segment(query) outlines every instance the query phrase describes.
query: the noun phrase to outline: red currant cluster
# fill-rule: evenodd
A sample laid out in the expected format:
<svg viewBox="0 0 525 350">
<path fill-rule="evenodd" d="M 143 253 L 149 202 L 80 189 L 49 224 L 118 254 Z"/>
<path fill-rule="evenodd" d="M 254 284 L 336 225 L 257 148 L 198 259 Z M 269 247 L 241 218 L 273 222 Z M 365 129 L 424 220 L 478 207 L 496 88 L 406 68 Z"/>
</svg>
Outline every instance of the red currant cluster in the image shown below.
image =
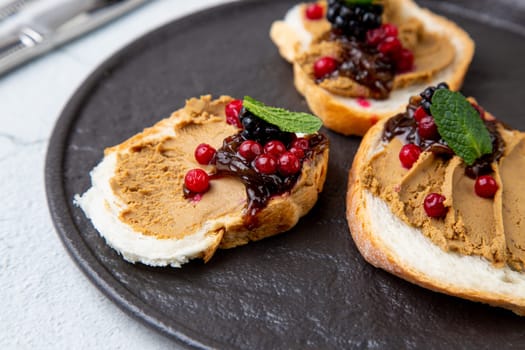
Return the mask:
<svg viewBox="0 0 525 350">
<path fill-rule="evenodd" d="M 192 193 L 203 193 L 209 190 L 209 185 L 210 177 L 203 169 L 197 168 L 188 171 L 185 176 L 184 183 L 186 189 Z M 212 162 L 217 150 L 208 144 L 202 143 L 197 146 L 194 152 L 194 156 L 197 162 L 202 165 L 208 165 Z"/>
<path fill-rule="evenodd" d="M 366 35 L 367 43 L 372 46 L 377 47 L 378 51 L 391 58 L 395 64 L 396 70 L 399 73 L 404 73 L 413 70 L 414 66 L 414 54 L 408 49 L 403 46 L 398 36 L 398 29 L 394 24 L 387 23 L 376 29 L 369 30 Z"/>
<path fill-rule="evenodd" d="M 275 139 L 268 142 L 263 146 L 255 141 L 251 140 L 247 140 L 242 143 L 237 150 L 238 154 L 252 164 L 255 170 L 259 173 L 269 175 L 277 173 L 285 177 L 296 174 L 301 170 L 301 163 L 305 156 L 305 152 L 309 147 L 309 143 L 307 139 L 303 138 L 296 138 L 287 149 L 284 143 Z"/>
<path fill-rule="evenodd" d="M 299 173 L 302 167 L 302 163 L 310 146 L 308 139 L 302 137 L 298 138 L 293 133 L 289 133 L 292 141 L 284 143 L 283 141 L 275 139 L 271 139 L 262 143 L 252 139 L 247 139 L 243 136 L 238 136 L 243 140 L 234 151 L 238 157 L 240 157 L 246 161 L 247 165 L 254 169 L 258 174 L 271 175 L 275 174 L 285 177 L 291 176 Z M 184 181 L 185 189 L 192 194 L 201 194 L 207 191 L 209 187 L 210 176 L 202 169 L 193 169 L 187 172 Z M 243 123 L 241 123 L 243 106 L 241 100 L 234 100 L 225 106 L 226 122 L 239 128 L 243 128 Z M 216 159 L 217 150 L 208 144 L 202 143 L 197 146 L 194 153 L 195 160 L 202 165 L 215 164 Z"/>
<path fill-rule="evenodd" d="M 369 30 L 366 35 L 366 43 L 371 47 L 377 48 L 380 53 L 387 57 L 393 64 L 397 73 L 405 73 L 414 69 L 414 55 L 409 49 L 404 48 L 398 37 L 398 28 L 392 24 L 383 24 L 380 28 Z M 315 61 L 313 67 L 313 73 L 316 79 L 321 79 L 326 77 L 336 71 L 342 65 L 336 58 L 329 56 L 323 56 Z"/>
<path fill-rule="evenodd" d="M 424 90 L 420 95 L 423 99 L 413 113 L 413 117 L 416 123 L 417 134 L 421 140 L 427 140 L 436 141 L 440 139 L 440 135 L 437 126 L 433 117 L 430 113 L 431 100 L 434 93 L 437 89 L 448 89 L 448 85 L 444 82 L 437 85 L 437 87 L 430 87 Z M 399 154 L 399 158 L 403 167 L 410 169 L 412 166 L 418 159 L 422 151 L 418 145 L 410 143 L 403 146 Z"/>
<path fill-rule="evenodd" d="M 278 173 L 283 176 L 288 176 L 293 175 L 299 172 L 301 168 L 301 163 L 309 146 L 308 140 L 301 138 L 295 138 L 291 143 L 289 148 L 287 149 L 285 144 L 279 140 L 269 140 L 264 143 L 264 146 L 260 143 L 254 140 L 249 139 L 241 143 L 237 150 L 238 154 L 252 164 L 253 168 L 260 173 L 268 175 Z M 242 110 L 242 100 L 234 100 L 226 106 L 227 123 L 241 127 L 240 117 Z"/>
<path fill-rule="evenodd" d="M 420 138 L 426 140 L 434 140 L 439 139 L 439 135 L 438 130 L 433 117 L 426 114 L 425 110 L 420 106 L 415 110 L 414 114 L 414 118 L 417 124 L 417 132 Z M 403 167 L 410 169 L 412 166 L 418 159 L 422 151 L 418 145 L 410 143 L 403 146 L 399 154 L 399 158 Z"/>
<path fill-rule="evenodd" d="M 191 169 L 186 173 L 184 181 L 185 188 L 192 193 L 203 193 L 209 190 L 209 186 L 210 176 L 202 169 L 198 168 L 196 169 Z M 217 150 L 208 144 L 202 143 L 197 146 L 194 152 L 195 161 L 202 165 L 208 165 L 212 162 Z M 242 126 L 239 119 L 239 115 L 242 109 L 242 100 L 234 100 L 226 105 L 225 110 L 226 118 L 226 122 L 231 125 L 241 128 Z"/>
</svg>

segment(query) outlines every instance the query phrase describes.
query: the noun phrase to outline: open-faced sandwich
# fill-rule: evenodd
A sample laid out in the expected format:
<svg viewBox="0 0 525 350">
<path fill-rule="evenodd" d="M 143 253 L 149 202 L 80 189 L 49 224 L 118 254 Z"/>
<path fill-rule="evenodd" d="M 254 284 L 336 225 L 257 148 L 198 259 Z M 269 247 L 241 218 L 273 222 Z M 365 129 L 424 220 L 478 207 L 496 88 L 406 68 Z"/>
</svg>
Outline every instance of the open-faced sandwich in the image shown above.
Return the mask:
<svg viewBox="0 0 525 350">
<path fill-rule="evenodd" d="M 429 86 L 445 80 L 453 91 L 460 88 L 473 56 L 474 44 L 468 34 L 451 21 L 418 6 L 411 0 L 330 0 L 297 5 L 288 12 L 283 20 L 274 22 L 269 34 L 283 57 L 293 64 L 295 86 L 305 98 L 311 110 L 322 119 L 326 127 L 344 134 L 362 135 L 377 121 L 402 111 L 408 98 Z"/>
<path fill-rule="evenodd" d="M 347 217 L 352 236 L 361 253 L 368 262 L 412 282 L 433 290 L 510 309 L 521 316 L 525 313 L 525 133 L 510 129 L 481 108 L 474 99 L 467 99 L 459 93 L 448 90 L 445 83 L 427 89 L 419 96 L 412 97 L 404 112 L 378 123 L 365 135 L 350 172 L 347 200 Z"/>
<path fill-rule="evenodd" d="M 318 118 L 306 113 L 295 113 L 265 105 L 249 97 L 239 101 L 225 95 L 213 101 L 210 96 L 188 99 L 186 106 L 160 122 L 116 146 L 106 149 L 104 158 L 91 172 L 92 186 L 87 192 L 75 199 L 104 239 L 128 261 L 157 266 L 171 265 L 177 267 L 193 258 L 210 259 L 217 248 L 230 248 L 289 230 L 314 206 L 325 180 L 329 148 L 327 137 L 317 132 L 322 123 Z"/>
</svg>

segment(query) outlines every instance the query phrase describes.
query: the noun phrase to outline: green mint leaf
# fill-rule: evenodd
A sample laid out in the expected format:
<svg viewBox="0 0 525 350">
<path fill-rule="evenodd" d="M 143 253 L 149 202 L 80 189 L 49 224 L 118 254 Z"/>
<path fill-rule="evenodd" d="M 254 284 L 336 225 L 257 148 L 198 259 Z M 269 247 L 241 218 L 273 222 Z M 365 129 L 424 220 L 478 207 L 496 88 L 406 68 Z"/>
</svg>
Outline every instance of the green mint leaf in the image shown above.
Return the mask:
<svg viewBox="0 0 525 350">
<path fill-rule="evenodd" d="M 309 134 L 317 132 L 322 127 L 322 122 L 319 118 L 307 113 L 293 112 L 280 108 L 267 106 L 261 102 L 254 99 L 249 96 L 245 96 L 243 102 L 243 106 L 252 113 L 265 121 L 278 127 L 281 131 L 301 133 Z"/>
<path fill-rule="evenodd" d="M 488 130 L 477 112 L 461 93 L 452 91 L 445 89 L 437 89 L 432 98 L 431 112 L 441 136 L 455 153 L 464 160 L 467 165 L 472 165 L 474 161 L 483 155 L 492 153 L 492 144 Z"/>
</svg>

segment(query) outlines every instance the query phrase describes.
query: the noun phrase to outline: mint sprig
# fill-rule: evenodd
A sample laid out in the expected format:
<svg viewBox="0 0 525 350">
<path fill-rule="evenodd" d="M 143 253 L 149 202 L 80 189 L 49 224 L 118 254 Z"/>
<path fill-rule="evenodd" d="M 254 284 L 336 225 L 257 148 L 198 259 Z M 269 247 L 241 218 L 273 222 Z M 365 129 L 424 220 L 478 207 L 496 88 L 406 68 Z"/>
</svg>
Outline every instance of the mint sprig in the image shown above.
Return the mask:
<svg viewBox="0 0 525 350">
<path fill-rule="evenodd" d="M 477 112 L 461 93 L 452 91 L 445 89 L 437 89 L 432 98 L 431 112 L 441 136 L 455 153 L 464 160 L 467 165 L 472 165 L 477 159 L 486 154 L 492 153 L 492 144 L 488 130 Z"/>
<path fill-rule="evenodd" d="M 244 108 L 265 121 L 278 127 L 281 131 L 301 133 L 309 134 L 317 132 L 322 127 L 322 121 L 318 118 L 308 113 L 296 112 L 292 112 L 282 108 L 272 107 L 268 106 L 261 102 L 256 100 L 249 96 L 245 96 L 243 102 Z"/>
</svg>

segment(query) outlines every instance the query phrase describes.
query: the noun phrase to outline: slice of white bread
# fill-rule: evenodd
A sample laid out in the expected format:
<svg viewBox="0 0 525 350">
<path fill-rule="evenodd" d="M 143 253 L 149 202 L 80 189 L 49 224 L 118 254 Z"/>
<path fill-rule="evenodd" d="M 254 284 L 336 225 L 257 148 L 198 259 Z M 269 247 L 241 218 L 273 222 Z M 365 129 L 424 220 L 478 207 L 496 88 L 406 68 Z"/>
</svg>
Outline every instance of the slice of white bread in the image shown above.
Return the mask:
<svg viewBox="0 0 525 350">
<path fill-rule="evenodd" d="M 386 119 L 373 127 L 365 136 L 355 157 L 349 177 L 347 199 L 347 218 L 352 237 L 365 260 L 374 265 L 411 282 L 432 290 L 463 298 L 509 309 L 520 315 L 525 315 L 525 274 L 513 270 L 508 267 L 498 268 L 482 257 L 461 255 L 453 252 L 446 252 L 436 245 L 419 230 L 408 225 L 392 213 L 388 205 L 381 199 L 375 196 L 364 187 L 362 179 L 364 168 L 372 156 L 383 148 L 381 137 Z"/>
<path fill-rule="evenodd" d="M 122 255 L 125 260 L 133 263 L 138 262 L 153 266 L 171 265 L 176 268 L 194 258 L 202 258 L 207 262 L 218 248 L 230 248 L 277 234 L 288 230 L 313 207 L 323 187 L 326 175 L 328 156 L 328 147 L 312 159 L 304 161 L 302 171 L 292 191 L 271 198 L 267 204 L 257 215 L 258 223 L 255 227 L 247 228 L 244 221 L 247 202 L 246 193 L 239 179 L 228 177 L 212 180 L 210 190 L 203 195 L 201 202 L 194 204 L 195 210 L 191 216 L 193 230 L 174 237 L 170 237 L 136 231 L 132 226 L 122 220 L 120 215 L 129 206 L 112 190 L 111 181 L 116 173 L 118 158 L 123 155 L 132 153 L 133 148 L 145 141 L 154 143 L 166 140 L 188 143 L 184 148 L 193 150 L 200 142 L 207 142 L 217 149 L 221 147 L 224 138 L 238 132 L 238 128 L 225 124 L 224 106 L 233 99 L 225 96 L 213 101 L 209 95 L 187 100 L 186 107 L 175 112 L 169 117 L 118 145 L 105 150 L 105 157 L 91 172 L 92 187 L 82 195 L 77 195 L 74 200 L 83 210 L 94 226 L 107 243 Z M 202 166 L 197 163 L 192 154 L 178 154 L 166 152 L 168 157 L 179 157 L 184 168 L 176 169 L 172 168 L 173 176 L 183 178 L 187 168 L 204 168 L 209 171 L 211 166 Z M 202 128 L 207 122 L 214 123 L 210 129 L 215 133 L 207 140 L 186 137 L 188 128 Z M 222 208 L 219 216 L 209 217 L 199 211 L 199 204 L 206 202 L 213 207 L 207 212 L 214 212 L 213 208 Z M 182 185 L 175 188 L 158 186 L 159 190 L 171 196 L 179 196 L 181 201 L 188 201 L 182 197 Z M 235 191 L 223 190 L 225 181 L 234 184 Z M 176 215 L 179 208 L 175 207 L 162 215 Z M 225 127 L 217 128 L 218 123 L 224 123 Z M 136 169 L 140 176 L 142 169 Z"/>
<path fill-rule="evenodd" d="M 311 34 L 303 27 L 302 20 L 301 5 L 297 5 L 287 13 L 284 20 L 274 22 L 270 31 L 270 36 L 284 58 L 294 64 L 294 82 L 297 89 L 305 98 L 311 111 L 322 119 L 325 126 L 333 130 L 346 135 L 362 135 L 379 120 L 391 116 L 404 110 L 408 98 L 424 90 L 429 85 L 436 85 L 440 82 L 447 82 L 452 90 L 457 90 L 461 87 L 466 73 L 473 57 L 475 45 L 467 33 L 453 22 L 426 9 L 420 7 L 412 0 L 391 0 L 394 6 L 399 6 L 401 17 L 406 19 L 414 17 L 422 21 L 427 32 L 436 32 L 449 38 L 456 51 L 455 59 L 451 65 L 433 76 L 430 80 L 412 85 L 399 89 L 394 89 L 387 100 L 367 100 L 370 106 L 363 106 L 357 98 L 351 98 L 336 95 L 322 88 L 294 61 L 296 56 L 307 50 L 312 39 Z"/>
</svg>

